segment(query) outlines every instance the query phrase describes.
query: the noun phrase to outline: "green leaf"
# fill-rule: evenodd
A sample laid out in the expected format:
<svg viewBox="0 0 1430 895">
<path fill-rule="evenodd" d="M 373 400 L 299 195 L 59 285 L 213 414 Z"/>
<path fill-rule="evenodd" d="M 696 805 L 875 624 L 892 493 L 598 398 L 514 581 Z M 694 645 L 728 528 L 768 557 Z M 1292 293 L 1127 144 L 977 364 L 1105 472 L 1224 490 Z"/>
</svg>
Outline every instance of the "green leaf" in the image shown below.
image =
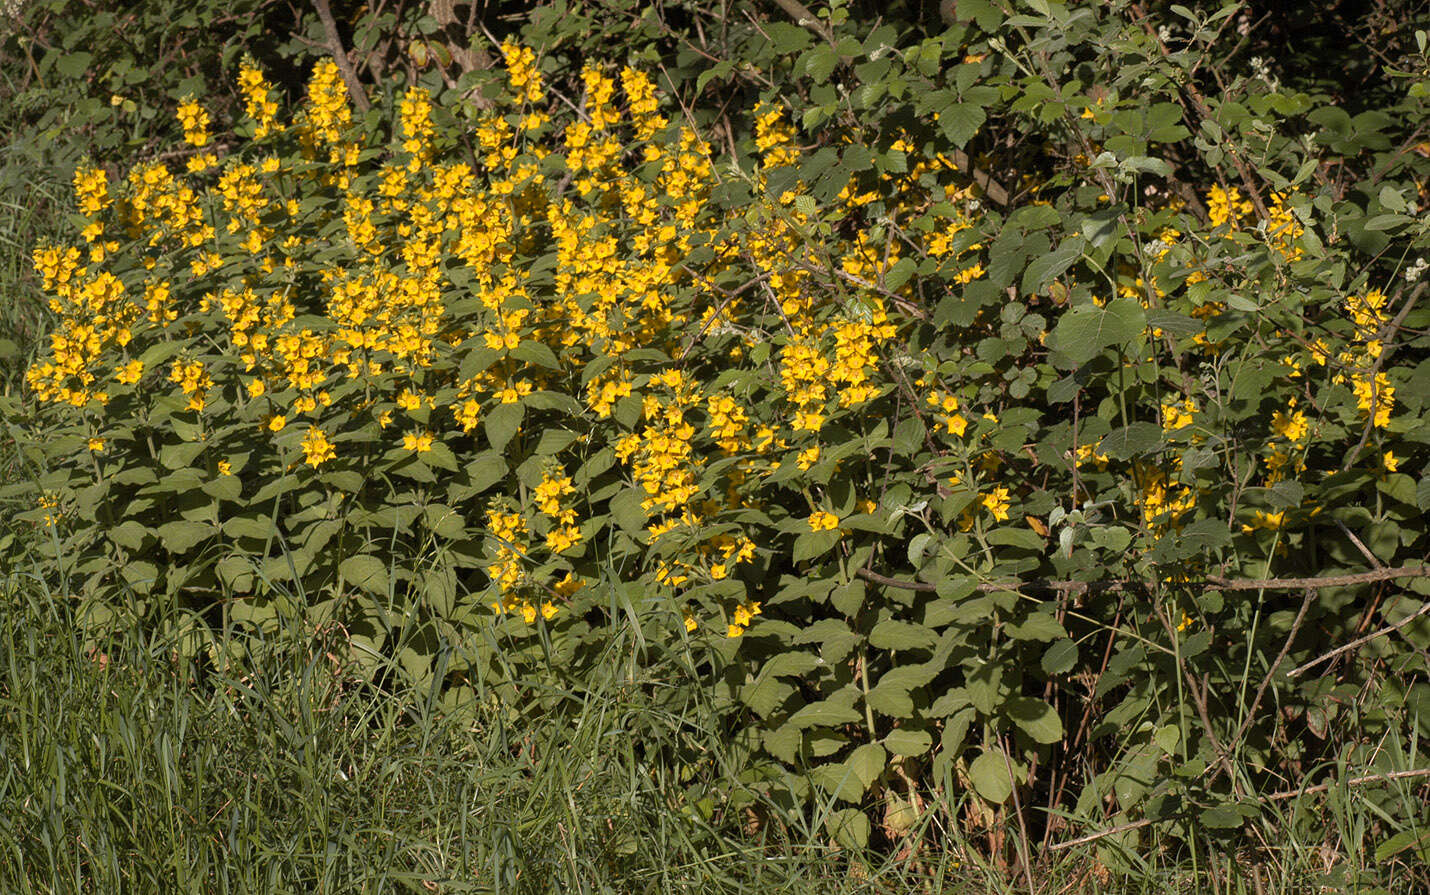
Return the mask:
<svg viewBox="0 0 1430 895">
<path fill-rule="evenodd" d="M 1007 700 L 1003 706 L 1004 714 L 1038 743 L 1047 744 L 1059 742 L 1064 736 L 1063 726 L 1060 718 L 1052 706 L 1042 699 L 1027 697 L 1015 697 Z"/>
<path fill-rule="evenodd" d="M 986 800 L 995 804 L 1001 804 L 1009 798 L 1013 789 L 1013 783 L 1004 753 L 996 749 L 987 749 L 974 759 L 969 767 L 969 778 L 977 792 Z"/>
<path fill-rule="evenodd" d="M 1049 338 L 1050 347 L 1064 357 L 1075 367 L 1084 364 L 1108 347 L 1120 345 L 1133 339 L 1144 330 L 1146 322 L 1145 311 L 1137 301 L 1118 297 L 1102 308 L 1092 304 L 1081 305 L 1063 314 Z"/>
<path fill-rule="evenodd" d="M 1084 239 L 1080 236 L 1074 235 L 1063 240 L 1053 252 L 1036 257 L 1029 263 L 1024 273 L 1021 284 L 1021 290 L 1024 295 L 1037 295 L 1052 281 L 1060 276 L 1081 257 L 1086 245 Z"/>
<path fill-rule="evenodd" d="M 896 728 L 887 735 L 884 740 L 885 747 L 893 754 L 903 756 L 918 756 L 926 754 L 932 746 L 932 736 L 930 732 L 922 729 Z"/>
<path fill-rule="evenodd" d="M 625 489 L 613 497 L 608 504 L 610 512 L 618 526 L 629 534 L 637 534 L 644 530 L 647 516 L 642 506 L 645 496 L 643 488 L 631 487 Z"/>
<path fill-rule="evenodd" d="M 1203 825 L 1215 829 L 1233 829 L 1238 828 L 1244 823 L 1244 818 L 1234 805 L 1216 805 L 1201 811 L 1200 820 Z"/>
<path fill-rule="evenodd" d="M 232 516 L 225 520 L 222 525 L 223 534 L 230 538 L 248 537 L 266 541 L 275 530 L 270 516 L 252 514 L 243 516 Z"/>
<path fill-rule="evenodd" d="M 816 84 L 820 84 L 827 80 L 832 73 L 839 60 L 838 54 L 834 48 L 822 43 L 809 51 L 803 56 L 803 63 L 804 73 L 812 79 Z"/>
<path fill-rule="evenodd" d="M 385 596 L 388 592 L 388 566 L 373 555 L 359 554 L 345 558 L 339 565 L 339 572 L 343 579 L 353 585 L 376 595 Z"/>
<path fill-rule="evenodd" d="M 1129 425 L 1115 429 L 1102 438 L 1099 451 L 1115 459 L 1130 459 L 1153 452 L 1163 445 L 1163 431 L 1160 426 L 1149 422 L 1134 422 Z"/>
<path fill-rule="evenodd" d="M 787 722 L 801 729 L 818 726 L 833 727 L 862 721 L 864 717 L 847 702 L 829 699 L 810 704 L 795 712 Z"/>
<path fill-rule="evenodd" d="M 502 451 L 517 433 L 524 415 L 524 406 L 520 403 L 499 404 L 488 412 L 482 423 L 489 443 L 494 451 Z"/>
<path fill-rule="evenodd" d="M 185 553 L 194 546 L 216 533 L 217 529 L 209 523 L 179 520 L 167 523 L 158 527 L 157 532 L 163 544 L 171 553 L 180 554 Z"/>
<path fill-rule="evenodd" d="M 891 619 L 884 619 L 874 626 L 869 636 L 869 643 L 876 648 L 892 650 L 925 649 L 933 647 L 937 643 L 937 638 L 933 631 L 919 624 Z"/>
<path fill-rule="evenodd" d="M 1044 652 L 1040 665 L 1047 675 L 1065 674 L 1075 666 L 1078 657 L 1078 649 L 1075 642 L 1065 637 L 1053 641 Z"/>
<path fill-rule="evenodd" d="M 982 106 L 969 102 L 960 102 L 951 104 L 939 110 L 938 124 L 945 136 L 958 148 L 962 148 L 975 136 L 986 120 L 986 114 Z"/>
<path fill-rule="evenodd" d="M 107 533 L 110 540 L 118 546 L 130 550 L 138 550 L 142 545 L 144 540 L 151 532 L 137 521 L 128 520 L 112 528 Z"/>
<path fill-rule="evenodd" d="M 238 477 L 234 475 L 220 475 L 202 484 L 202 489 L 206 494 L 220 500 L 237 501 L 241 498 L 242 488 L 241 483 Z"/>
<path fill-rule="evenodd" d="M 835 546 L 841 538 L 841 532 L 837 530 L 829 530 L 816 532 L 806 532 L 796 537 L 792 550 L 792 557 L 795 562 L 811 559 L 823 555 Z"/>
<path fill-rule="evenodd" d="M 825 828 L 838 844 L 857 853 L 861 853 L 867 848 L 871 831 L 871 822 L 867 814 L 859 808 L 847 808 L 831 812 L 825 820 Z"/>
<path fill-rule="evenodd" d="M 93 58 L 92 54 L 87 52 L 75 52 L 66 54 L 58 59 L 55 65 L 56 69 L 67 78 L 77 79 L 85 74 L 92 62 Z"/>
<path fill-rule="evenodd" d="M 1008 624 L 1005 629 L 1009 636 L 1016 640 L 1028 640 L 1051 641 L 1066 637 L 1066 632 L 1063 626 L 1054 616 L 1051 611 L 1042 611 L 1032 614 L 1020 624 Z"/>
<path fill-rule="evenodd" d="M 844 764 L 866 791 L 883 772 L 887 764 L 887 754 L 881 745 L 874 743 L 867 743 L 855 749 Z"/>
</svg>

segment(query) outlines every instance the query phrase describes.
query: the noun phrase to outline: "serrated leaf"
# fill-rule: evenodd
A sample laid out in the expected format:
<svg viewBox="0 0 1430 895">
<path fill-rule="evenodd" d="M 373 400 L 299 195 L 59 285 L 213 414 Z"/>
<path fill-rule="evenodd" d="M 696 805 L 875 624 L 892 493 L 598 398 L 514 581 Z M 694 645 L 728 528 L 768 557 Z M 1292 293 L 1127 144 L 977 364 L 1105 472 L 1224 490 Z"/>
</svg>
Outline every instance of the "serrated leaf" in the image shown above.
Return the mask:
<svg viewBox="0 0 1430 895">
<path fill-rule="evenodd" d="M 958 148 L 962 148 L 975 136 L 986 120 L 986 113 L 981 106 L 970 102 L 959 102 L 950 104 L 939 110 L 938 125 L 946 137 Z"/>
</svg>

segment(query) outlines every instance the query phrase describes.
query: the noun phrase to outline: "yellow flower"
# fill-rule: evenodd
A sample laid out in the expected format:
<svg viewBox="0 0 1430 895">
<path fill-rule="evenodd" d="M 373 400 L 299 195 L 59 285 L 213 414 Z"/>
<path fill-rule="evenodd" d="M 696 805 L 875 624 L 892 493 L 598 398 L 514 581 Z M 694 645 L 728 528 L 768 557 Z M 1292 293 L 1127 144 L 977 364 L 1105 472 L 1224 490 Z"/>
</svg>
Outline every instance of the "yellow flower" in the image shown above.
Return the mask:
<svg viewBox="0 0 1430 895">
<path fill-rule="evenodd" d="M 334 459 L 336 455 L 333 445 L 328 441 L 325 433 L 316 426 L 310 426 L 301 444 L 305 455 L 305 462 L 312 467 L 316 468 L 328 460 Z"/>
<path fill-rule="evenodd" d="M 419 453 L 428 452 L 432 449 L 433 435 L 430 431 L 420 430 L 416 430 L 403 436 L 403 447 L 407 450 Z"/>
<path fill-rule="evenodd" d="M 1254 510 L 1251 522 L 1242 526 L 1242 531 L 1247 534 L 1261 528 L 1271 532 L 1280 529 L 1284 522 L 1285 510 L 1270 513 L 1260 510 Z"/>
<path fill-rule="evenodd" d="M 801 452 L 797 458 L 797 465 L 802 470 L 807 470 L 818 461 L 820 454 L 820 447 L 817 444 Z"/>
<path fill-rule="evenodd" d="M 1383 453 L 1382 464 L 1385 470 L 1392 473 L 1396 472 L 1398 468 L 1399 459 L 1394 456 L 1392 451 L 1387 451 Z"/>
<path fill-rule="evenodd" d="M 268 429 L 273 432 L 277 432 L 282 430 L 286 424 L 286 418 L 282 415 L 273 415 L 270 419 L 267 425 Z"/>
<path fill-rule="evenodd" d="M 232 464 L 227 460 L 220 460 L 217 464 L 217 468 L 220 475 L 228 476 L 232 475 Z"/>
<path fill-rule="evenodd" d="M 837 529 L 840 521 L 838 517 L 831 513 L 823 511 L 816 511 L 808 517 L 808 523 L 814 532 Z"/>
<path fill-rule="evenodd" d="M 92 437 L 88 439 L 88 448 L 91 452 L 98 453 L 102 452 L 105 448 L 105 440 L 101 437 Z"/>
<path fill-rule="evenodd" d="M 1006 521 L 1009 517 L 1008 510 L 1010 505 L 1008 488 L 997 486 L 989 494 L 983 495 L 980 499 L 982 503 L 991 513 L 996 521 Z"/>
<path fill-rule="evenodd" d="M 1304 413 L 1300 411 L 1293 411 L 1287 414 L 1277 410 L 1273 415 L 1272 428 L 1277 434 L 1293 442 L 1299 442 L 1305 437 L 1309 429 L 1309 425 Z"/>
</svg>

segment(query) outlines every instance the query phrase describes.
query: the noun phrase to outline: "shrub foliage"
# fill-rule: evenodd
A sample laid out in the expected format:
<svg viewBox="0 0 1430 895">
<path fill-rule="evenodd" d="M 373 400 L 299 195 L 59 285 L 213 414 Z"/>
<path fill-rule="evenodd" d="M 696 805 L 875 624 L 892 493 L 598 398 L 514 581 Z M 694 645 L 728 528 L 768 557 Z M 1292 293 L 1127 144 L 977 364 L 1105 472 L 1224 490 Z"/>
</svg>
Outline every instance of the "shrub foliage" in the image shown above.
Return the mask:
<svg viewBox="0 0 1430 895">
<path fill-rule="evenodd" d="M 849 22 L 840 3 L 815 18 L 758 24 L 744 49 L 771 75 L 757 105 L 719 119 L 685 113 L 647 69 L 509 42 L 488 49 L 505 64 L 445 90 L 433 72 L 357 113 L 335 63 L 320 60 L 292 112 L 250 59 L 236 73 L 244 112 L 220 139 L 199 95 L 176 105 L 183 146 L 123 171 L 87 164 L 75 171 L 78 238 L 34 250 L 57 328 L 30 370 L 25 436 L 40 488 L 26 513 L 96 626 L 181 604 L 193 650 L 220 664 L 243 660 L 230 625 L 272 626 L 281 613 L 342 625 L 373 674 L 390 662 L 455 705 L 491 688 L 530 712 L 552 696 L 523 686 L 526 671 L 551 666 L 580 681 L 615 625 L 635 624 L 652 654 L 680 656 L 691 677 L 668 688 L 673 705 L 712 685 L 746 757 L 748 791 L 834 801 L 829 827 L 856 840 L 909 828 L 937 794 L 973 791 L 967 818 L 986 823 L 992 806 L 1039 804 L 1090 823 L 1170 819 L 1178 830 L 1240 826 L 1259 792 L 1292 788 L 1339 747 L 1332 725 L 1372 677 L 1350 652 L 1301 668 L 1377 625 L 1399 626 L 1361 652 L 1384 669 L 1382 707 L 1358 718 L 1371 734 L 1430 711 L 1423 619 L 1427 433 L 1425 150 L 1413 138 L 1430 80 L 1422 38 L 1393 105 L 1353 115 L 1252 65 L 1214 96 L 1198 85 L 1239 10 L 1173 8 L 1153 24 L 1124 5 L 959 1 L 959 20 L 939 33 Z M 725 59 L 697 87 L 747 72 Z M 1418 759 L 1366 750 L 1371 765 Z"/>
</svg>

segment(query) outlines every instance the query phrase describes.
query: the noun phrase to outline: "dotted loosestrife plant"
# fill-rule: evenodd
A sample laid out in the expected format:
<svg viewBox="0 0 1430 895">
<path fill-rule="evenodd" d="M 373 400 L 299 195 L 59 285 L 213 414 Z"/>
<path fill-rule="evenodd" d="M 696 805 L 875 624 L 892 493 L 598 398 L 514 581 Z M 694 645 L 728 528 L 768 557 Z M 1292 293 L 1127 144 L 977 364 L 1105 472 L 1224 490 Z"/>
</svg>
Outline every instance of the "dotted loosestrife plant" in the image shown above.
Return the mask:
<svg viewBox="0 0 1430 895">
<path fill-rule="evenodd" d="M 223 620 L 271 625 L 278 611 L 345 626 L 359 660 L 396 662 L 456 702 L 475 684 L 495 685 L 539 711 L 541 696 L 516 689 L 511 670 L 552 662 L 577 675 L 597 658 L 604 632 L 630 615 L 660 650 L 684 650 L 725 708 L 742 713 L 749 781 L 851 805 L 830 821 L 867 837 L 866 799 L 896 790 L 914 815 L 924 794 L 952 781 L 1000 804 L 1027 785 L 1097 689 L 1123 688 L 1129 718 L 1172 679 L 1129 672 L 1140 664 L 1195 659 L 1217 614 L 1246 621 L 1214 591 L 1177 589 L 1218 563 L 1228 572 L 1262 573 L 1311 533 L 1324 508 L 1372 485 L 1402 521 L 1415 514 L 1416 485 L 1397 440 L 1408 371 L 1379 361 L 1391 314 L 1386 294 L 1365 281 L 1347 286 L 1315 334 L 1288 284 L 1323 280 L 1313 208 L 1293 189 L 1270 197 L 1265 220 L 1234 188 L 1212 188 L 1199 220 L 1179 198 L 1089 215 L 1079 233 L 1044 201 L 993 211 L 936 139 L 887 132 L 808 153 L 774 101 L 752 110 L 749 138 L 733 157 L 717 151 L 681 118 L 672 116 L 646 73 L 588 66 L 578 112 L 552 101 L 534 52 L 508 42 L 505 87 L 493 108 L 471 120 L 409 88 L 390 111 L 358 118 L 334 64 L 314 68 L 305 103 L 285 119 L 264 76 L 250 64 L 238 74 L 248 116 L 221 146 L 199 97 L 180 103 L 183 163 L 149 161 L 115 177 L 83 166 L 75 176 L 81 238 L 34 252 L 59 324 L 26 378 L 35 403 L 28 452 L 43 472 L 27 516 L 102 625 L 121 609 L 179 602 L 204 619 L 193 647 L 219 656 Z M 1152 602 L 1127 608 L 1117 593 L 1022 582 L 1116 578 L 1144 582 Z M 1091 677 L 1103 636 L 1137 634 L 1105 676 Z M 1152 767 L 1166 755 L 1167 732 L 1133 756 Z M 1282 290 L 1260 305 L 1243 297 L 1249 283 Z M 1080 120 L 1095 140 L 1104 110 L 1090 104 Z M 1172 739 L 1185 758 L 1213 747 Z"/>
</svg>

